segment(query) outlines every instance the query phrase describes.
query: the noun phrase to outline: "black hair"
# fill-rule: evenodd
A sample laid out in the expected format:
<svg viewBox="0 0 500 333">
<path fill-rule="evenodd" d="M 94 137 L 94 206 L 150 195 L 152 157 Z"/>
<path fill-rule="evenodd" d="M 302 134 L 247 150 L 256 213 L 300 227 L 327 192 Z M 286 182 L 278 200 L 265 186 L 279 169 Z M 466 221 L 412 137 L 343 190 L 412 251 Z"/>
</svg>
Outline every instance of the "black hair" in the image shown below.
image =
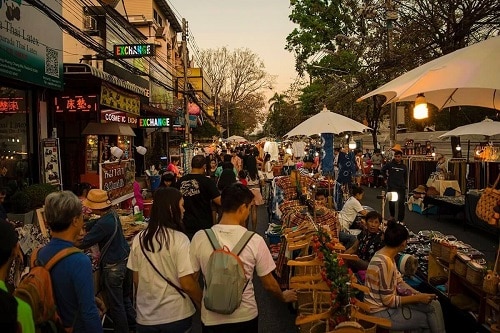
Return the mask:
<svg viewBox="0 0 500 333">
<path fill-rule="evenodd" d="M 191 167 L 197 169 L 203 168 L 205 166 L 206 162 L 206 160 L 204 156 L 202 155 L 194 155 L 191 162 Z"/>
<path fill-rule="evenodd" d="M 380 222 L 378 223 L 382 223 L 383 217 L 382 219 L 382 215 L 376 211 L 370 211 L 366 214 L 365 219 L 367 221 L 372 219 L 376 219 Z"/>
<path fill-rule="evenodd" d="M 353 186 L 351 192 L 352 196 L 356 196 L 355 195 L 364 193 L 364 189 L 362 187 L 358 186 Z"/>
<path fill-rule="evenodd" d="M 11 223 L 7 222 L 4 220 L 0 219 L 0 267 L 7 263 L 12 254 L 12 252 L 16 246 L 18 239 L 18 235 L 14 227 Z"/>
<path fill-rule="evenodd" d="M 327 192 L 327 190 L 325 189 L 317 189 L 315 196 L 315 197 L 322 196 L 328 197 Z"/>
<path fill-rule="evenodd" d="M 233 155 L 227 154 L 225 156 L 224 154 L 223 161 L 224 162 L 231 162 L 232 156 Z"/>
<path fill-rule="evenodd" d="M 164 173 L 163 174 L 161 177 L 161 181 L 160 186 L 164 187 L 168 185 L 165 184 L 165 182 L 171 182 L 170 186 L 173 187 L 175 187 L 176 179 L 176 175 L 172 172 L 168 171 Z"/>
<path fill-rule="evenodd" d="M 250 205 L 254 198 L 254 195 L 249 188 L 245 186 L 240 183 L 235 183 L 224 188 L 221 194 L 221 204 L 222 212 L 235 212 L 242 204 Z"/>
<path fill-rule="evenodd" d="M 403 152 L 398 150 L 396 150 L 395 152 L 394 150 L 394 155 L 403 155 Z"/>
<path fill-rule="evenodd" d="M 84 191 L 90 191 L 91 188 L 92 190 L 92 186 L 90 183 L 84 182 L 83 183 L 79 183 L 75 184 L 73 189 L 73 193 L 79 197 L 83 196 L 84 195 Z"/>
<path fill-rule="evenodd" d="M 398 223 L 394 220 L 389 220 L 384 234 L 384 240 L 385 244 L 389 247 L 395 248 L 402 244 L 406 240 L 407 240 L 409 236 L 409 232 L 407 228 L 403 225 Z"/>
<path fill-rule="evenodd" d="M 153 202 L 150 219 L 147 227 L 141 237 L 141 243 L 147 251 L 155 252 L 153 237 L 160 245 L 158 251 L 165 245 L 168 250 L 169 247 L 169 235 L 166 229 L 168 228 L 179 231 L 185 231 L 182 222 L 182 215 L 180 210 L 179 203 L 182 198 L 182 194 L 178 189 L 171 187 L 163 187 L 156 190 L 153 195 Z"/>
<path fill-rule="evenodd" d="M 251 180 L 255 180 L 258 179 L 257 161 L 254 155 L 253 154 L 246 156 L 246 168 L 249 176 Z"/>
<path fill-rule="evenodd" d="M 240 170 L 238 173 L 238 178 L 243 179 L 247 177 L 247 172 L 244 170 Z"/>
</svg>

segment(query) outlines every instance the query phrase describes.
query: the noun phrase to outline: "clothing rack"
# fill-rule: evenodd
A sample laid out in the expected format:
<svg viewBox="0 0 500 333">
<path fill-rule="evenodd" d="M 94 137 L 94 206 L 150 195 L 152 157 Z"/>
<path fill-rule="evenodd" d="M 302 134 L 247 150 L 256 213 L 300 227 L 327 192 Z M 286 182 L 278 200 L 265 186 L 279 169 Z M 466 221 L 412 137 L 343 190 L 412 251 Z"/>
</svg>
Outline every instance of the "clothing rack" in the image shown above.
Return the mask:
<svg viewBox="0 0 500 333">
<path fill-rule="evenodd" d="M 410 191 L 418 186 L 418 185 L 425 184 L 432 173 L 436 171 L 436 167 L 437 161 L 431 157 L 421 156 L 409 156 L 407 165 L 408 169 L 408 174 L 407 185 L 408 191 Z"/>
</svg>

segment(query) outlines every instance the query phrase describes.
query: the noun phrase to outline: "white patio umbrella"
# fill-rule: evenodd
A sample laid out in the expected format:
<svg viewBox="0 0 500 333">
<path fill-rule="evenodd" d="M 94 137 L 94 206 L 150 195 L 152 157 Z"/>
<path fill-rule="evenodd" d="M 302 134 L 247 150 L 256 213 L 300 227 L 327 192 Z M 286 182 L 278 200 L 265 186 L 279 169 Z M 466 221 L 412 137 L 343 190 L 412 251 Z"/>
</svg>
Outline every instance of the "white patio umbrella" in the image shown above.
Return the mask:
<svg viewBox="0 0 500 333">
<path fill-rule="evenodd" d="M 229 142 L 233 142 L 238 143 L 245 142 L 249 141 L 247 139 L 241 136 L 234 135 L 229 137 L 226 140 Z"/>
<path fill-rule="evenodd" d="M 487 118 L 480 122 L 470 124 L 458 127 L 443 134 L 438 137 L 442 139 L 453 136 L 467 137 L 480 135 L 485 136 L 492 137 L 490 136 L 500 135 L 500 122 L 494 121 Z"/>
<path fill-rule="evenodd" d="M 500 35 L 458 50 L 431 61 L 402 75 L 373 91 L 359 98 L 358 102 L 374 95 L 384 95 L 387 99 L 385 103 L 408 101 L 415 101 L 418 94 L 424 94 L 426 100 L 440 109 L 453 106 L 480 106 L 500 110 L 500 76 L 495 73 L 500 73 L 500 63 L 499 59 L 500 49 Z"/>
<path fill-rule="evenodd" d="M 352 119 L 330 111 L 325 106 L 322 111 L 303 122 L 287 133 L 284 137 L 301 136 L 309 136 L 317 134 L 326 133 L 338 134 L 344 132 L 364 132 L 362 131 L 370 128 Z"/>
</svg>

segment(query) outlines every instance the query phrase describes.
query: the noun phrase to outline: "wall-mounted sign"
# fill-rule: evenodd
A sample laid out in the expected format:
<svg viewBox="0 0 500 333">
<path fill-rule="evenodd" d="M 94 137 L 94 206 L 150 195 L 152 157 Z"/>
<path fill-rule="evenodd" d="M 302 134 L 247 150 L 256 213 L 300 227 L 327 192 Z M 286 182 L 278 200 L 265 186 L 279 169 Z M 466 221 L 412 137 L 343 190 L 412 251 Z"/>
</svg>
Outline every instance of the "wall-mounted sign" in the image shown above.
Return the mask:
<svg viewBox="0 0 500 333">
<path fill-rule="evenodd" d="M 121 160 L 116 162 L 100 163 L 99 166 L 99 185 L 100 189 L 107 191 L 109 197 L 113 204 L 116 204 L 129 198 L 133 197 L 133 183 L 135 179 L 135 162 L 132 158 L 127 160 Z"/>
<path fill-rule="evenodd" d="M 146 118 L 139 118 L 139 122 L 138 127 L 141 128 L 150 128 L 152 127 L 156 128 L 161 127 L 170 127 L 171 123 L 171 119 L 168 117 L 148 117 Z"/>
<path fill-rule="evenodd" d="M 0 98 L 0 112 L 3 113 L 26 113 L 26 105 L 24 98 L 20 97 L 15 97 L 11 98 Z"/>
<path fill-rule="evenodd" d="M 101 121 L 104 123 L 111 123 L 109 122 L 118 123 L 122 123 L 131 125 L 131 127 L 137 127 L 137 120 L 138 118 L 132 115 L 128 115 L 127 113 L 114 110 L 101 110 Z"/>
<path fill-rule="evenodd" d="M 54 185 L 60 185 L 62 188 L 61 165 L 60 159 L 59 138 L 51 138 L 49 139 L 43 139 L 41 142 L 41 151 L 42 155 L 41 164 L 42 182 Z"/>
<path fill-rule="evenodd" d="M 74 95 L 72 96 L 67 96 L 55 97 L 56 112 L 93 112 L 97 111 L 97 107 L 98 101 L 97 95 Z"/>
<path fill-rule="evenodd" d="M 11 1 L 1 0 L 0 5 L 0 72 L 6 77 L 53 89 L 63 90 L 63 33 L 56 22 L 30 3 L 21 0 Z M 42 3 L 57 15 L 62 15 L 62 2 L 55 0 L 47 0 Z"/>
<path fill-rule="evenodd" d="M 105 83 L 102 83 L 101 88 L 101 93 L 100 104 L 108 106 L 112 108 L 136 115 L 140 115 L 140 100 L 139 95 L 129 94 L 114 87 Z"/>
<path fill-rule="evenodd" d="M 135 58 L 149 56 L 154 56 L 155 52 L 155 44 L 129 44 L 125 45 L 114 45 L 113 52 L 116 58 Z"/>
</svg>

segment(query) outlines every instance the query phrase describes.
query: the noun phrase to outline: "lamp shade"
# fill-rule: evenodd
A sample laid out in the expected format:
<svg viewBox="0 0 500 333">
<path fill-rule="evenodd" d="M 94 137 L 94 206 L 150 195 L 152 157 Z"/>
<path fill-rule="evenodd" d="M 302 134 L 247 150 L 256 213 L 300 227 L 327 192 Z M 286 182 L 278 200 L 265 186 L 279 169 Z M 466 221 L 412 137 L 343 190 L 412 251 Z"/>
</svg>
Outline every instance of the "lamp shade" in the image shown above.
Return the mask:
<svg viewBox="0 0 500 333">
<path fill-rule="evenodd" d="M 387 192 L 386 197 L 388 201 L 394 202 L 398 201 L 398 193 L 396 192 Z"/>
<path fill-rule="evenodd" d="M 356 142 L 351 138 L 351 140 L 350 140 L 348 145 L 349 147 L 349 149 L 355 149 L 357 146 Z"/>
<path fill-rule="evenodd" d="M 121 157 L 123 154 L 124 153 L 123 150 L 115 146 L 114 146 L 110 148 L 110 151 L 113 156 L 117 158 L 121 158 Z"/>
<path fill-rule="evenodd" d="M 141 155 L 145 155 L 147 153 L 147 149 L 145 147 L 141 146 L 137 146 L 136 147 L 135 146 L 137 153 Z"/>
<path fill-rule="evenodd" d="M 419 94 L 416 99 L 415 101 L 415 105 L 413 111 L 413 117 L 416 119 L 423 119 L 428 118 L 428 109 L 426 100 L 424 94 Z"/>
</svg>

